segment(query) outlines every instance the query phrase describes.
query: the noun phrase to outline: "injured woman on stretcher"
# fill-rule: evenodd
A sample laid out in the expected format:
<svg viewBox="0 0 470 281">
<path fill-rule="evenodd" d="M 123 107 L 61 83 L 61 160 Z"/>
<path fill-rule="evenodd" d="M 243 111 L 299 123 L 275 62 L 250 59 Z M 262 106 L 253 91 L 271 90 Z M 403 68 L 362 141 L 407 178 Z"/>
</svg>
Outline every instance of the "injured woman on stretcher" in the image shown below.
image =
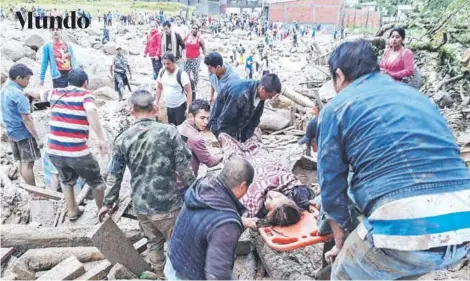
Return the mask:
<svg viewBox="0 0 470 281">
<path fill-rule="evenodd" d="M 261 226 L 287 226 L 295 224 L 301 219 L 301 215 L 303 211 L 317 212 L 313 199 L 315 195 L 312 189 L 301 183 L 292 172 L 292 171 L 283 165 L 280 160 L 266 150 L 263 146 L 261 138 L 255 134 L 249 139 L 242 143 L 224 133 L 220 133 L 219 138 L 223 153 L 223 158 L 225 163 L 234 157 L 241 156 L 251 163 L 255 172 L 254 179 L 247 192 L 240 200 L 246 209 L 242 219 L 245 227 L 249 227 L 254 229 Z"/>
</svg>

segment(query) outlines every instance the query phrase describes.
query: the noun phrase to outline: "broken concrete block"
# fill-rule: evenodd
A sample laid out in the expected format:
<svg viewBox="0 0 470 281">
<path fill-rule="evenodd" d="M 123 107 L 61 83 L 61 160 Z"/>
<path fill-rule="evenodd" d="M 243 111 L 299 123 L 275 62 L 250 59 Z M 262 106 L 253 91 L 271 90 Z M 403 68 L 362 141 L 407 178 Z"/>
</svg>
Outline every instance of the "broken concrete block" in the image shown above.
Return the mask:
<svg viewBox="0 0 470 281">
<path fill-rule="evenodd" d="M 30 269 L 29 268 L 27 264 L 19 259 L 13 265 L 12 270 L 11 270 L 13 274 L 16 274 L 17 278 L 16 280 L 34 280 L 36 276 L 35 272 Z"/>
<path fill-rule="evenodd" d="M 112 266 L 112 264 L 107 260 L 103 260 L 97 264 L 90 270 L 81 276 L 75 279 L 76 280 L 104 280 L 105 278 L 108 274 Z"/>
<path fill-rule="evenodd" d="M 121 264 L 117 263 L 111 268 L 111 269 L 108 274 L 107 277 L 108 280 L 114 280 L 123 279 L 127 280 L 132 279 L 138 279 L 138 277 L 128 269 Z"/>
<path fill-rule="evenodd" d="M 238 241 L 235 253 L 237 257 L 238 256 L 242 256 L 247 255 L 251 252 L 252 248 L 251 237 L 250 229 L 246 229 L 241 235 Z"/>
<path fill-rule="evenodd" d="M 3 280 L 21 280 L 17 278 L 19 277 L 14 273 L 10 273 L 10 274 L 5 275 L 0 279 Z"/>
<path fill-rule="evenodd" d="M 141 273 L 150 269 L 150 267 L 140 255 L 131 242 L 126 237 L 113 220 L 108 217 L 100 227 L 95 231 L 93 231 L 88 235 L 91 239 L 94 246 L 98 248 L 111 263 L 119 263 L 126 267 L 138 277 Z"/>
<path fill-rule="evenodd" d="M 86 273 L 83 264 L 73 255 L 68 258 L 64 260 L 53 268 L 48 272 L 36 280 L 72 280 Z"/>
</svg>

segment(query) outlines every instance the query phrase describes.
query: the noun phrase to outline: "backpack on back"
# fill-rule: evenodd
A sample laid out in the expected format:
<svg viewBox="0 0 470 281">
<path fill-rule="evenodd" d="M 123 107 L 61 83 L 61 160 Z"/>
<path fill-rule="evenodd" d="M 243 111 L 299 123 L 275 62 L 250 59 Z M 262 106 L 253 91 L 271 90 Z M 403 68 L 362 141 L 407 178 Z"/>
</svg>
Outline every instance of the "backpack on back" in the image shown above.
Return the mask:
<svg viewBox="0 0 470 281">
<path fill-rule="evenodd" d="M 186 94 L 184 90 L 184 85 L 182 85 L 181 77 L 183 72 L 183 70 L 182 69 L 178 69 L 176 77 L 178 83 L 182 89 L 182 91 L 186 96 Z M 196 93 L 195 86 L 193 79 L 188 75 L 190 80 L 192 96 L 192 101 L 194 101 L 196 97 Z M 163 68 L 160 73 L 159 76 L 161 79 L 162 77 L 166 71 L 167 70 Z"/>
</svg>

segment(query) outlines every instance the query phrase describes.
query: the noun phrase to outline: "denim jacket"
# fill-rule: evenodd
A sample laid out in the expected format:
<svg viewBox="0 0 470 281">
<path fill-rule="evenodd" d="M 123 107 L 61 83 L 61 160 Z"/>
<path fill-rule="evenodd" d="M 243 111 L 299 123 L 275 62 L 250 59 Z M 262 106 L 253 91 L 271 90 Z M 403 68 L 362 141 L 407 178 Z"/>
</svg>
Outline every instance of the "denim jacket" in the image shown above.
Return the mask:
<svg viewBox="0 0 470 281">
<path fill-rule="evenodd" d="M 215 104 L 211 112 L 210 121 L 210 129 L 217 138 L 220 133 L 226 133 L 232 137 L 239 141 L 244 142 L 252 136 L 256 128 L 259 124 L 264 107 L 264 100 L 255 105 L 255 100 L 257 96 L 257 89 L 260 83 L 255 80 L 237 80 L 229 83 L 224 87 L 217 97 Z"/>
<path fill-rule="evenodd" d="M 40 74 L 40 81 L 43 82 L 45 78 L 47 68 L 48 64 L 50 64 L 50 68 L 52 79 L 56 79 L 60 77 L 61 75 L 57 67 L 57 63 L 56 62 L 52 44 L 53 43 L 49 42 L 44 45 L 42 53 L 41 69 Z M 67 46 L 70 53 L 72 70 L 73 69 L 78 67 L 78 66 L 77 62 L 76 62 L 72 46 L 68 43 L 65 43 Z"/>
<path fill-rule="evenodd" d="M 386 203 L 406 197 L 470 189 L 470 174 L 460 156 L 460 152 L 448 124 L 437 108 L 423 95 L 414 89 L 387 76 L 377 73 L 372 73 L 359 78 L 345 88 L 323 108 L 319 116 L 318 131 L 318 171 L 323 207 L 329 217 L 347 229 L 350 221 L 348 209 L 347 178 L 350 164 L 354 174 L 351 181 L 350 193 L 362 214 L 369 216 L 371 212 Z"/>
</svg>

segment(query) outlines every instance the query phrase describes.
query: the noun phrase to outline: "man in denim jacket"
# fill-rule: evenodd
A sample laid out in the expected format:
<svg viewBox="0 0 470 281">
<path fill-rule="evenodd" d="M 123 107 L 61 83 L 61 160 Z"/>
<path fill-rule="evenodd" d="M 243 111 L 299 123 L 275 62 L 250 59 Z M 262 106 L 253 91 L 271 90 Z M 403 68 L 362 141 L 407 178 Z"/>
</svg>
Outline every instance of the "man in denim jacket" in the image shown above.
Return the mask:
<svg viewBox="0 0 470 281">
<path fill-rule="evenodd" d="M 376 56 L 367 40 L 342 43 L 332 54 L 329 60 L 330 69 L 337 94 L 320 112 L 318 127 L 318 172 L 323 207 L 334 234 L 336 246 L 325 255 L 330 260 L 337 256 L 332 268 L 331 280 L 367 279 L 410 279 L 458 263 L 469 253 L 470 229 L 470 174 L 461 158 L 450 128 L 437 108 L 423 95 L 407 85 L 380 74 Z M 348 206 L 352 200 L 365 218 L 354 231 L 350 226 L 351 221 Z M 349 189 L 347 178 L 350 165 L 354 174 Z"/>
</svg>

